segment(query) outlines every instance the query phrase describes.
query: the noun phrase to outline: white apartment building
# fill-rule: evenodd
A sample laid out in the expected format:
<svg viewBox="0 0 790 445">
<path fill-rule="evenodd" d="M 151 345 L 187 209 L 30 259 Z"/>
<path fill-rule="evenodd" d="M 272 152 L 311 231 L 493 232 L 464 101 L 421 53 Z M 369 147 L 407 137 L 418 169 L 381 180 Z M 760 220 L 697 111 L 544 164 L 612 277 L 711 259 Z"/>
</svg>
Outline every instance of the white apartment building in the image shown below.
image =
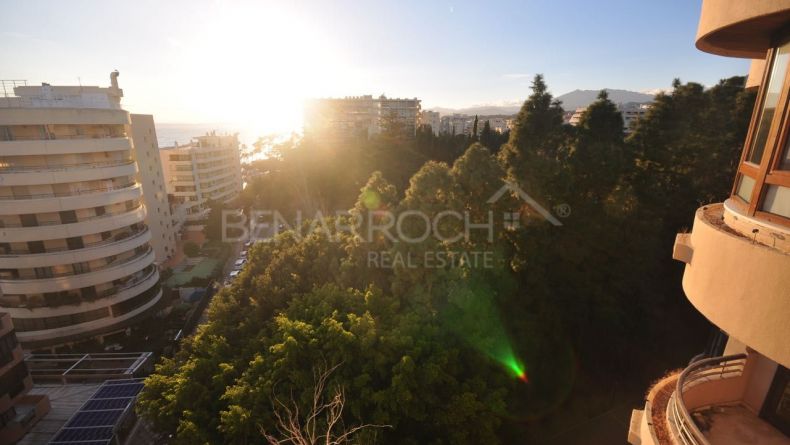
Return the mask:
<svg viewBox="0 0 790 445">
<path fill-rule="evenodd" d="M 183 214 L 187 221 L 197 221 L 207 218 L 210 209 L 204 205 L 210 200 L 228 202 L 236 198 L 242 189 L 242 183 L 238 135 L 219 135 L 212 132 L 203 136 L 196 137 L 189 144 L 162 148 L 160 153 L 167 191 L 171 202 L 176 208 L 176 214 Z"/>
<path fill-rule="evenodd" d="M 443 133 L 455 135 L 459 134 L 472 135 L 474 128 L 474 124 L 475 116 L 471 116 L 464 114 L 455 114 L 441 117 L 440 132 Z M 504 133 L 510 130 L 512 122 L 512 118 L 500 115 L 493 115 L 491 116 L 477 116 L 478 121 L 477 136 L 483 130 L 486 121 L 488 122 L 493 132 Z"/>
<path fill-rule="evenodd" d="M 304 122 L 304 134 L 318 136 L 324 139 L 333 140 L 355 138 L 367 138 L 387 130 L 391 127 L 400 133 L 411 136 L 415 135 L 420 113 L 420 100 L 415 98 L 411 99 L 388 98 L 383 95 L 377 98 L 368 95 L 354 97 L 314 99 L 307 102 L 305 107 Z"/>
<path fill-rule="evenodd" d="M 427 125 L 431 126 L 432 131 L 434 135 L 438 135 L 441 130 L 441 121 L 439 112 L 425 110 L 420 112 L 419 119 L 419 125 Z"/>
<path fill-rule="evenodd" d="M 109 89 L 92 86 L 11 85 L 0 99 L 0 309 L 10 314 L 20 342 L 27 349 L 48 347 L 118 332 L 154 311 L 162 295 L 149 228 L 145 225 L 146 210 L 129 132 L 130 117 L 120 104 L 122 94 L 114 72 Z"/>
<path fill-rule="evenodd" d="M 137 179 L 143 190 L 143 197 L 147 213 L 145 222 L 151 233 L 150 243 L 154 250 L 157 262 L 161 264 L 173 255 L 176 250 L 176 244 L 178 236 L 178 230 L 173 223 L 160 156 L 153 115 L 131 114 L 131 134 L 133 141 L 133 156 L 138 165 L 138 172 Z"/>
<path fill-rule="evenodd" d="M 620 112 L 623 118 L 624 125 L 623 130 L 626 135 L 632 132 L 638 120 L 647 114 L 651 107 L 651 103 L 642 103 L 628 102 L 630 103 L 617 104 L 617 108 Z M 584 108 L 577 108 L 571 116 L 568 122 L 571 125 L 576 126 L 580 123 L 581 117 L 587 108 L 583 107 Z"/>
</svg>

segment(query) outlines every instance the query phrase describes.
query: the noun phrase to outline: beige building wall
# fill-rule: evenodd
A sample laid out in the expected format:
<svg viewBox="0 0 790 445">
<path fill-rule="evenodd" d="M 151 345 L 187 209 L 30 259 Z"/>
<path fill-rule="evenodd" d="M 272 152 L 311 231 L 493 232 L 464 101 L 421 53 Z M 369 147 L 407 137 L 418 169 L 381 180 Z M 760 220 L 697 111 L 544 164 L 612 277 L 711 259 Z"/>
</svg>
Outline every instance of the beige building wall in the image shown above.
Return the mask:
<svg viewBox="0 0 790 445">
<path fill-rule="evenodd" d="M 133 142 L 133 155 L 138 165 L 138 173 L 137 178 L 143 189 L 143 199 L 147 211 L 146 222 L 151 232 L 150 244 L 154 249 L 156 256 L 156 261 L 161 264 L 167 260 L 176 250 L 177 231 L 173 224 L 161 162 L 153 115 L 131 114 L 131 134 Z"/>
</svg>

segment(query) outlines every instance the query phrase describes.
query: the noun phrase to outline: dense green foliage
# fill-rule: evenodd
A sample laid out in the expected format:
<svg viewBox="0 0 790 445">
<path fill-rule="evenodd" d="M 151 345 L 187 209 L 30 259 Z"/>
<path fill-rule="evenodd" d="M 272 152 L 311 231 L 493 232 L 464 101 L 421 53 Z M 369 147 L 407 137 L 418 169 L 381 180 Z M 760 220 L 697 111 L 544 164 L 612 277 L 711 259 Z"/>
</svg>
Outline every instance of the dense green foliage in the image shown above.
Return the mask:
<svg viewBox="0 0 790 445">
<path fill-rule="evenodd" d="M 393 427 L 359 435 L 359 443 L 467 444 L 526 442 L 516 429 L 523 419 L 540 418 L 565 403 L 578 375 L 593 376 L 604 383 L 633 376 L 659 348 L 670 317 L 686 310 L 679 287 L 678 267 L 668 258 L 672 235 L 688 221 L 697 204 L 725 198 L 754 97 L 743 90 L 743 78 L 728 79 L 708 90 L 689 82 L 658 98 L 649 114 L 626 139 L 622 118 L 603 92 L 575 128 L 562 124 L 562 110 L 538 75 L 506 144 L 491 151 L 484 144 L 497 144 L 485 123 L 478 142 L 456 154 L 458 137 L 420 131 L 414 141 L 389 136 L 330 147 L 308 140 L 283 145 L 270 172 L 248 187 L 243 198 L 245 206 L 296 211 L 351 209 L 351 215 L 316 222 L 251 248 L 248 266 L 233 284 L 219 292 L 209 308 L 209 320 L 173 359 L 163 359 L 147 382 L 137 410 L 162 431 L 173 433 L 177 443 L 262 443 L 261 429 L 274 430 L 273 399 L 288 399 L 309 407 L 315 368 L 340 365 L 329 383 L 346 391 L 346 424 L 374 423 Z M 473 222 L 509 212 L 520 212 L 516 226 L 497 219 L 491 240 L 483 230 L 455 243 L 430 237 L 418 242 L 395 242 L 382 235 L 369 239 L 334 230 L 335 222 L 360 217 L 362 234 L 382 216 L 368 211 L 419 212 L 433 218 L 447 210 L 469 213 Z M 548 210 L 563 209 L 562 227 L 550 224 L 509 193 L 494 203 L 487 203 L 505 181 L 516 184 Z M 427 262 L 431 253 L 490 251 L 492 260 L 485 268 L 464 262 L 438 267 Z M 412 259 L 414 264 L 373 267 L 370 253 L 386 252 Z M 461 222 L 447 217 L 436 226 L 441 233 L 457 233 Z M 403 224 L 403 233 L 416 239 L 422 228 L 411 218 Z M 529 384 L 513 378 L 524 366 Z M 657 345 L 651 352 L 642 350 L 645 343 Z"/>
</svg>

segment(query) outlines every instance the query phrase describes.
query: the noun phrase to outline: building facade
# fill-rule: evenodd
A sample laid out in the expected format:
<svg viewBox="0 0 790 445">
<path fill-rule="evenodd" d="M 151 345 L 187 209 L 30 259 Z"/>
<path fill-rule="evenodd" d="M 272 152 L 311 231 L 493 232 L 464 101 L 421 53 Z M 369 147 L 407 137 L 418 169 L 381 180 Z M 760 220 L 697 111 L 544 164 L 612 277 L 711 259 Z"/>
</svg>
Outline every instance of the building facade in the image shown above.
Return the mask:
<svg viewBox="0 0 790 445">
<path fill-rule="evenodd" d="M 149 115 L 131 114 L 131 134 L 133 142 L 133 155 L 138 167 L 137 181 L 141 184 L 146 212 L 146 223 L 151 233 L 150 243 L 154 250 L 157 263 L 162 264 L 175 253 L 178 231 L 174 225 L 167 193 L 165 180 L 162 167 L 153 116 Z"/>
<path fill-rule="evenodd" d="M 31 427 L 51 409 L 47 395 L 31 396 L 26 394 L 34 385 L 29 371 L 25 363 L 22 349 L 15 334 L 10 315 L 6 313 L 0 313 L 0 443 L 9 444 L 14 443 L 24 436 Z"/>
<path fill-rule="evenodd" d="M 756 59 L 747 86 L 759 88 L 756 105 L 729 199 L 723 202 L 704 206 L 695 212 L 692 232 L 677 235 L 672 257 L 684 263 L 683 289 L 691 304 L 720 330 L 706 352 L 692 359 L 687 367 L 662 379 L 649 391 L 644 408 L 633 412 L 628 439 L 633 445 L 674 444 L 708 445 L 727 444 L 752 444 L 777 445 L 790 443 L 790 274 L 790 64 L 790 4 L 786 1 L 743 2 L 736 0 L 703 0 L 696 45 L 701 50 L 719 55 Z"/>
<path fill-rule="evenodd" d="M 429 111 L 425 110 L 420 112 L 419 122 L 421 126 L 430 126 L 434 135 L 438 135 L 441 130 L 441 126 L 440 113 L 433 111 Z"/>
<path fill-rule="evenodd" d="M 415 98 L 411 99 L 388 98 L 383 95 L 377 98 L 367 95 L 354 97 L 314 99 L 309 101 L 305 104 L 304 124 L 304 134 L 313 137 L 330 140 L 345 140 L 359 138 L 367 138 L 383 132 L 392 131 L 409 136 L 414 136 L 419 123 L 420 109 L 420 100 Z"/>
<path fill-rule="evenodd" d="M 205 204 L 209 201 L 228 202 L 236 198 L 242 189 L 239 143 L 237 135 L 218 135 L 214 132 L 194 138 L 189 144 L 162 148 L 160 153 L 167 191 L 171 203 L 175 207 L 174 214 L 181 215 L 188 221 L 200 221 L 207 217 L 210 210 Z"/>
<path fill-rule="evenodd" d="M 154 254 L 150 244 L 151 233 L 145 223 L 146 214 L 129 132 L 130 116 L 120 105 L 122 91 L 117 85 L 117 72 L 111 75 L 112 86 L 108 88 L 77 86 L 16 86 L 13 97 L 0 97 L 0 260 L 0 308 L 11 315 L 19 340 L 27 350 L 74 342 L 123 330 L 137 320 L 152 313 L 162 296 Z"/>
</svg>

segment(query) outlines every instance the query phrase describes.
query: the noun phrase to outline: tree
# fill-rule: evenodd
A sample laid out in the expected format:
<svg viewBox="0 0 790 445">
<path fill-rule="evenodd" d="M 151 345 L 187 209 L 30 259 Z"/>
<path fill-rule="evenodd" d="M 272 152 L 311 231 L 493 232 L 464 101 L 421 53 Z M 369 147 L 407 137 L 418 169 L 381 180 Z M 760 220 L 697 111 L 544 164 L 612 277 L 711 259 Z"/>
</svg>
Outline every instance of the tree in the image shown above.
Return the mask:
<svg viewBox="0 0 790 445">
<path fill-rule="evenodd" d="M 261 432 L 270 445 L 290 444 L 295 445 L 341 445 L 347 443 L 358 433 L 371 428 L 384 428 L 392 426 L 366 424 L 345 428 L 342 417 L 345 403 L 345 395 L 342 388 L 336 388 L 332 391 L 332 395 L 327 402 L 326 392 L 331 391 L 327 387 L 327 381 L 333 372 L 340 364 L 329 369 L 321 371 L 314 370 L 315 382 L 313 388 L 312 404 L 307 412 L 300 414 L 299 403 L 293 399 L 283 402 L 275 396 L 273 409 L 276 420 L 277 433 L 267 433 L 263 428 Z"/>
</svg>

